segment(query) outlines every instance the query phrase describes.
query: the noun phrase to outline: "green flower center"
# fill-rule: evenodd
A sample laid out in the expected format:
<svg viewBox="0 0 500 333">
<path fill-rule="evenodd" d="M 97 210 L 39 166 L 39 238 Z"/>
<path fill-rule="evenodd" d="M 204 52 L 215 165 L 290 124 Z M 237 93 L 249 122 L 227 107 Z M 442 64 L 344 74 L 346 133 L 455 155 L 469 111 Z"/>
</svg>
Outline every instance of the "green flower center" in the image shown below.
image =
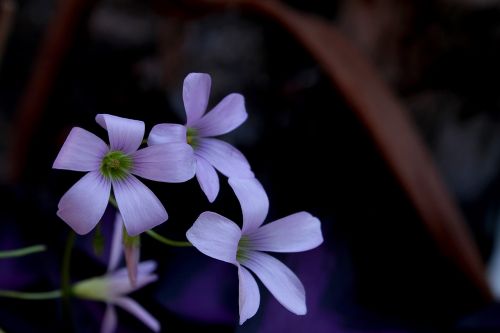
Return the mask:
<svg viewBox="0 0 500 333">
<path fill-rule="evenodd" d="M 248 259 L 248 252 L 250 249 L 250 242 L 247 236 L 242 236 L 238 244 L 238 248 L 236 256 L 237 262 L 242 263 Z"/>
<path fill-rule="evenodd" d="M 186 137 L 187 139 L 187 143 L 193 147 L 194 148 L 197 146 L 198 142 L 198 132 L 196 129 L 188 127 L 187 129 L 187 133 Z"/>
<path fill-rule="evenodd" d="M 100 168 L 101 173 L 106 177 L 110 179 L 123 179 L 128 175 L 133 163 L 131 157 L 121 151 L 111 151 L 106 154 L 102 160 Z"/>
</svg>

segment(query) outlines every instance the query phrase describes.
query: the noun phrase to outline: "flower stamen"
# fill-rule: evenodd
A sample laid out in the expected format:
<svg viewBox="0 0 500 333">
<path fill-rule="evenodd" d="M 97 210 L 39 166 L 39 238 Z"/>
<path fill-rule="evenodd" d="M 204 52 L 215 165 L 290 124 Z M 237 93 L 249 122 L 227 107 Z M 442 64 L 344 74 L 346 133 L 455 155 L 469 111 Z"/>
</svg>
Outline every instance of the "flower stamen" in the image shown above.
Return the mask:
<svg viewBox="0 0 500 333">
<path fill-rule="evenodd" d="M 197 146 L 198 140 L 198 132 L 196 129 L 188 127 L 187 129 L 186 140 L 187 138 L 187 143 L 194 148 Z"/>
<path fill-rule="evenodd" d="M 130 170 L 132 166 L 132 161 L 131 157 L 121 151 L 111 151 L 106 154 L 102 160 L 100 168 L 101 173 L 106 177 L 110 179 L 123 179 L 128 175 Z"/>
<path fill-rule="evenodd" d="M 238 244 L 237 254 L 236 255 L 237 261 L 241 264 L 249 258 L 250 243 L 248 237 L 246 236 L 242 236 Z"/>
</svg>

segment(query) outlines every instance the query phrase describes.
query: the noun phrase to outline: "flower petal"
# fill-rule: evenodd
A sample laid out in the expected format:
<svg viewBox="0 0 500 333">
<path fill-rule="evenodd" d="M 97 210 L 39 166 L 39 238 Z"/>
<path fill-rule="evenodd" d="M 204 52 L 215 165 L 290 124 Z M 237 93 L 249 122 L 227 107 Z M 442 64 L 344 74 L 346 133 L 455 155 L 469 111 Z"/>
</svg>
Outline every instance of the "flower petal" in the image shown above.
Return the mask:
<svg viewBox="0 0 500 333">
<path fill-rule="evenodd" d="M 243 234 L 247 234 L 257 229 L 264 221 L 267 215 L 269 207 L 269 201 L 266 193 L 259 181 L 254 178 L 243 179 L 241 178 L 229 178 L 229 183 L 236 195 L 240 203 L 242 209 L 243 219 L 243 225 L 242 230 Z"/>
<path fill-rule="evenodd" d="M 74 127 L 69 134 L 53 164 L 53 168 L 78 171 L 91 171 L 98 170 L 103 157 L 109 149 L 105 142 L 92 133 L 83 129 L 78 127 Z"/>
<path fill-rule="evenodd" d="M 298 315 L 303 315 L 307 312 L 305 300 L 305 291 L 303 285 L 294 273 L 286 266 L 278 260 L 267 254 L 256 251 L 248 251 L 248 256 L 242 264 L 254 272 L 273 295 L 286 309 Z"/>
<path fill-rule="evenodd" d="M 196 159 L 196 176 L 201 188 L 207 197 L 211 204 L 216 198 L 218 194 L 220 186 L 218 177 L 217 173 L 213 167 L 202 157 L 198 156 Z"/>
<path fill-rule="evenodd" d="M 143 148 L 132 154 L 133 164 L 131 173 L 147 179 L 164 182 L 175 183 L 184 182 L 194 177 L 196 168 L 193 149 L 186 143 L 169 143 L 165 144 L 160 144 Z"/>
<path fill-rule="evenodd" d="M 103 177 L 99 171 L 93 171 L 88 173 L 70 188 L 62 197 L 58 205 L 57 215 L 69 225 L 77 233 L 81 235 L 86 234 L 92 230 L 102 217 L 107 206 L 110 194 L 111 186 L 110 181 Z"/>
<path fill-rule="evenodd" d="M 138 276 L 140 277 L 141 275 L 144 276 L 152 274 L 153 271 L 157 268 L 157 264 L 156 262 L 152 260 L 147 260 L 149 261 L 140 262 L 138 265 Z M 128 274 L 126 268 L 122 268 L 112 273 L 113 276 L 119 276 L 120 278 L 124 277 Z"/>
<path fill-rule="evenodd" d="M 210 75 L 203 73 L 191 73 L 185 77 L 183 88 L 183 99 L 187 117 L 187 124 L 188 126 L 202 117 L 206 110 L 209 98 L 211 86 L 211 80 Z"/>
<path fill-rule="evenodd" d="M 298 252 L 312 249 L 320 245 L 323 241 L 320 222 L 317 218 L 306 212 L 299 212 L 267 224 L 262 226 L 248 235 L 251 248 L 260 251 L 283 252 Z"/>
<path fill-rule="evenodd" d="M 152 260 L 148 260 L 148 261 L 141 262 L 138 267 L 138 270 L 139 278 L 141 278 L 141 276 L 144 276 L 152 273 L 157 268 L 157 264 L 156 262 Z"/>
<path fill-rule="evenodd" d="M 190 229 L 186 233 L 187 238 L 198 250 L 206 255 L 216 259 L 230 263 L 236 264 L 236 258 L 238 243 L 241 237 L 241 231 L 237 225 L 232 221 L 218 214 L 208 211 L 201 214 Z"/>
<path fill-rule="evenodd" d="M 239 302 L 240 324 L 241 325 L 248 319 L 254 316 L 258 309 L 260 304 L 260 294 L 258 286 L 256 281 L 249 271 L 240 265 L 238 265 L 239 287 Z"/>
<path fill-rule="evenodd" d="M 161 327 L 158 321 L 149 313 L 141 306 L 136 302 L 130 298 L 126 297 L 123 297 L 115 299 L 113 303 L 121 307 L 137 318 L 153 331 L 155 332 L 159 332 Z"/>
<path fill-rule="evenodd" d="M 249 178 L 255 177 L 247 160 L 243 154 L 233 146 L 221 140 L 208 138 L 200 138 L 195 153 L 204 158 L 213 166 L 223 174 L 228 177 Z"/>
<path fill-rule="evenodd" d="M 132 285 L 129 278 L 128 273 L 128 268 L 123 268 L 118 270 L 112 273 L 108 273 L 105 277 L 108 283 L 110 289 L 108 290 L 109 296 L 108 295 L 109 300 L 112 300 L 137 290 L 157 280 L 158 279 L 157 275 L 151 273 L 156 269 L 157 264 L 153 261 L 147 261 L 145 262 L 139 263 L 138 268 L 137 280 L 136 285 Z"/>
<path fill-rule="evenodd" d="M 145 126 L 144 122 L 137 120 L 119 117 L 107 114 L 98 114 L 96 117 L 96 122 L 102 127 L 107 130 L 110 142 L 111 150 L 121 151 L 127 154 L 135 152 L 141 144 L 144 136 Z"/>
<path fill-rule="evenodd" d="M 113 181 L 113 188 L 117 203 L 120 211 L 127 231 L 130 236 L 135 236 L 164 222 L 168 219 L 168 215 L 162 204 L 153 192 L 136 178 L 132 175 L 130 175 L 122 180 Z"/>
<path fill-rule="evenodd" d="M 179 143 L 187 143 L 187 131 L 185 125 L 167 123 L 163 123 L 154 126 L 151 131 L 148 138 L 148 145 L 152 145 L 168 143 L 176 142 Z"/>
<path fill-rule="evenodd" d="M 106 307 L 105 313 L 103 319 L 101 329 L 101 333 L 114 333 L 117 327 L 117 317 L 116 312 L 114 308 L 114 306 L 108 304 Z"/>
<path fill-rule="evenodd" d="M 242 95 L 233 93 L 227 96 L 209 112 L 199 119 L 187 125 L 196 129 L 201 137 L 208 137 L 221 135 L 230 132 L 241 125 L 248 117 L 245 107 L 244 98 Z"/>
<path fill-rule="evenodd" d="M 113 233 L 111 245 L 110 256 L 108 266 L 108 272 L 115 271 L 118 266 L 119 262 L 122 257 L 123 249 L 122 241 L 123 233 L 123 221 L 121 216 L 119 212 L 117 212 L 115 217 Z"/>
</svg>

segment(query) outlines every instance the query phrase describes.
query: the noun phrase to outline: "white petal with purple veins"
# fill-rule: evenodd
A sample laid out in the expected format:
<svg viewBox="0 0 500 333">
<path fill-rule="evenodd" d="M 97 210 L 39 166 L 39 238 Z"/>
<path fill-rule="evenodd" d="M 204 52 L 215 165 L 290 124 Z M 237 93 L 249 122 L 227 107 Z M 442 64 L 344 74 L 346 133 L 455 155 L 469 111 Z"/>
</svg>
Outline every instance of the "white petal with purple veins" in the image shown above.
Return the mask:
<svg viewBox="0 0 500 333">
<path fill-rule="evenodd" d="M 240 325 L 244 323 L 248 319 L 254 316 L 258 309 L 260 304 L 260 294 L 257 283 L 254 278 L 249 271 L 240 265 L 238 265 L 239 287 L 239 303 Z"/>
<path fill-rule="evenodd" d="M 255 177 L 247 160 L 243 154 L 233 146 L 221 140 L 209 138 L 200 138 L 196 147 L 196 154 L 202 157 L 223 174 L 228 177 L 249 178 Z"/>
<path fill-rule="evenodd" d="M 248 257 L 241 264 L 245 266 L 255 273 L 266 287 L 283 306 L 290 311 L 298 315 L 303 315 L 307 312 L 305 300 L 305 291 L 303 285 L 294 273 L 286 266 L 278 260 L 267 254 L 256 251 L 248 251 Z"/>
<path fill-rule="evenodd" d="M 133 315 L 137 318 L 153 331 L 158 333 L 160 330 L 160 325 L 158 321 L 141 306 L 136 302 L 130 298 L 126 297 L 122 297 L 114 300 L 114 304 L 121 307 L 128 312 Z"/>
<path fill-rule="evenodd" d="M 243 224 L 242 231 L 244 235 L 257 229 L 264 221 L 267 215 L 269 207 L 269 201 L 266 193 L 259 181 L 254 178 L 243 179 L 239 178 L 229 178 L 228 182 L 235 193 L 242 208 L 243 220 Z"/>
<path fill-rule="evenodd" d="M 94 171 L 99 169 L 103 156 L 108 152 L 109 148 L 106 143 L 94 134 L 83 129 L 82 128 L 74 127 L 69 134 L 58 155 L 53 165 L 53 168 L 78 171 Z"/>
<path fill-rule="evenodd" d="M 148 138 L 148 145 L 152 145 L 168 143 L 176 142 L 177 143 L 187 143 L 187 130 L 185 126 L 178 124 L 163 123 L 154 126 L 151 131 Z"/>
<path fill-rule="evenodd" d="M 197 156 L 196 161 L 196 176 L 201 188 L 207 197 L 211 204 L 216 198 L 218 194 L 220 186 L 218 177 L 217 173 L 213 167 L 201 156 Z"/>
<path fill-rule="evenodd" d="M 119 209 L 121 213 L 128 235 L 135 236 L 164 222 L 168 219 L 167 213 L 162 204 L 153 192 L 135 177 L 131 175 L 121 180 L 113 180 L 113 189 Z"/>
<path fill-rule="evenodd" d="M 241 237 L 241 231 L 237 225 L 232 221 L 218 214 L 211 212 L 205 212 L 200 215 L 191 228 L 187 231 L 186 236 L 189 241 L 201 252 L 210 257 L 230 263 L 236 264 L 236 258 L 238 243 Z"/>
<path fill-rule="evenodd" d="M 233 93 L 227 96 L 217 105 L 210 111 L 201 118 L 195 121 L 190 123 L 189 127 L 195 128 L 201 137 L 207 137 L 216 136 L 228 133 L 241 125 L 248 117 L 245 107 L 244 97 L 242 95 Z"/>
<path fill-rule="evenodd" d="M 208 104 L 211 86 L 211 79 L 208 74 L 200 73 L 191 73 L 185 77 L 183 88 L 183 98 L 187 119 L 187 125 L 190 126 L 194 122 L 201 118 L 205 112 Z"/>
<path fill-rule="evenodd" d="M 252 249 L 261 251 L 282 252 L 298 252 L 312 249 L 320 245 L 323 241 L 320 222 L 317 218 L 306 212 L 299 212 L 275 221 L 264 225 L 257 229 L 247 235 Z"/>
<path fill-rule="evenodd" d="M 110 194 L 111 187 L 111 183 L 101 175 L 99 171 L 93 171 L 88 173 L 76 183 L 64 194 L 59 203 L 57 215 L 73 228 L 75 232 L 81 235 L 88 233 L 92 230 L 102 217 L 107 206 Z"/>
<path fill-rule="evenodd" d="M 132 154 L 133 164 L 131 173 L 147 179 L 164 182 L 175 183 L 184 182 L 194 177 L 196 168 L 193 149 L 187 143 L 169 143 L 151 146 L 141 149 Z"/>
<path fill-rule="evenodd" d="M 102 127 L 107 130 L 110 142 L 111 150 L 117 151 L 121 151 L 127 154 L 135 152 L 141 144 L 144 136 L 145 127 L 144 122 L 136 120 L 124 118 L 107 114 L 98 114 L 96 117 L 96 122 Z"/>
</svg>

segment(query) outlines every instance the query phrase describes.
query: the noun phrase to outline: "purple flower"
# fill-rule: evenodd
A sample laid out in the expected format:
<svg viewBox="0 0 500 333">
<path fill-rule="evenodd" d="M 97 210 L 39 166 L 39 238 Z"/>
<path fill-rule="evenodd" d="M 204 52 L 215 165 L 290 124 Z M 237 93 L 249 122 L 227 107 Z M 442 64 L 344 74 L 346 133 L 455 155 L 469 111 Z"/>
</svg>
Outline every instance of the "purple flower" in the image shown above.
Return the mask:
<svg viewBox="0 0 500 333">
<path fill-rule="evenodd" d="M 173 142 L 186 142 L 193 147 L 196 160 L 196 176 L 201 187 L 210 202 L 215 200 L 219 191 L 219 181 L 216 169 L 228 177 L 254 177 L 248 162 L 242 153 L 230 144 L 212 137 L 225 134 L 240 126 L 247 118 L 243 95 L 234 93 L 227 96 L 209 112 L 205 114 L 208 103 L 211 85 L 211 79 L 208 74 L 198 73 L 191 73 L 185 78 L 183 90 L 183 99 L 187 118 L 187 122 L 185 126 L 177 124 L 159 124 L 153 127 L 148 139 L 148 145 L 163 144 Z"/>
<path fill-rule="evenodd" d="M 114 306 L 119 306 L 136 317 L 152 330 L 156 332 L 160 332 L 160 325 L 158 321 L 135 301 L 128 297 L 126 295 L 139 289 L 152 282 L 157 281 L 157 276 L 151 273 L 156 269 L 156 263 L 153 261 L 146 261 L 138 265 L 138 272 L 136 285 L 133 287 L 129 280 L 126 268 L 116 270 L 117 267 L 122 257 L 122 240 L 123 224 L 121 216 L 118 212 L 115 223 L 107 274 L 103 276 L 93 278 L 79 282 L 72 287 L 73 294 L 79 298 L 105 302 L 107 305 L 103 320 L 101 331 L 103 333 L 110 333 L 114 332 L 117 326 L 117 315 Z"/>
<path fill-rule="evenodd" d="M 144 122 L 100 113 L 96 118 L 97 123 L 107 130 L 110 142 L 110 146 L 93 134 L 83 129 L 76 127 L 72 129 L 53 164 L 53 168 L 89 172 L 64 194 L 59 203 L 57 215 L 67 223 L 79 234 L 85 234 L 91 231 L 102 217 L 107 206 L 112 188 L 128 234 L 134 236 L 167 220 L 168 216 L 162 204 L 152 191 L 136 178 L 135 175 L 151 180 L 174 183 L 187 181 L 194 176 L 195 170 L 192 148 L 185 143 L 170 143 L 138 149 L 142 142 L 145 129 Z"/>
<path fill-rule="evenodd" d="M 261 251 L 278 252 L 299 252 L 312 249 L 320 245 L 323 241 L 320 223 L 318 219 L 306 212 L 296 213 L 262 226 L 268 212 L 269 203 L 267 195 L 261 185 L 255 178 L 245 179 L 238 179 L 230 178 L 229 182 L 239 200 L 243 215 L 243 225 L 241 229 L 232 221 L 222 216 L 212 212 L 205 212 L 201 214 L 186 234 L 189 241 L 201 252 L 211 257 L 236 265 L 238 269 L 239 281 L 239 302 L 240 324 L 253 316 L 258 309 L 260 301 L 260 294 L 256 281 L 249 270 L 255 274 L 284 307 L 295 314 L 302 315 L 306 313 L 305 292 L 303 285 L 294 273 L 280 261 Z"/>
</svg>

